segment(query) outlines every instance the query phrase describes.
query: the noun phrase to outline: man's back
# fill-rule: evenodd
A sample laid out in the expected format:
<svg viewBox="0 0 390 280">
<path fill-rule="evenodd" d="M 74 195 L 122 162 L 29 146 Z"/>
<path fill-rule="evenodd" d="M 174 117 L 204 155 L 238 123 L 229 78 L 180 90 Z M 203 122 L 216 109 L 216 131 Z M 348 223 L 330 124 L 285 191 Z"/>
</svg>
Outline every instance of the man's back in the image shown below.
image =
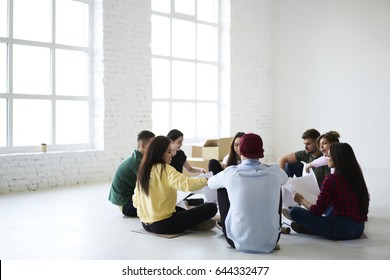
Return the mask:
<svg viewBox="0 0 390 280">
<path fill-rule="evenodd" d="M 271 252 L 274 248 L 278 240 L 280 231 L 280 188 L 283 183 L 287 181 L 287 175 L 276 165 L 269 166 L 261 163 L 257 160 L 245 160 L 242 164 L 229 168 L 225 173 L 225 186 L 228 192 L 230 203 L 230 209 L 225 221 L 227 236 L 233 240 L 237 250 L 249 252 Z"/>
</svg>

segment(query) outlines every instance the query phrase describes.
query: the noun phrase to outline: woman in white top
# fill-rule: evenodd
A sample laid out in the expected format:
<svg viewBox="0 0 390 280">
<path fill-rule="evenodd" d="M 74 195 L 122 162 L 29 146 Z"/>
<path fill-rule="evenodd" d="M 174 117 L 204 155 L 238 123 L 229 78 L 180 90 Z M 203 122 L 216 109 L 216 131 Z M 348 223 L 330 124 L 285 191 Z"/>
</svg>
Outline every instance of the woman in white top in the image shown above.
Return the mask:
<svg viewBox="0 0 390 280">
<path fill-rule="evenodd" d="M 328 158 L 324 155 L 328 155 L 330 145 L 334 143 L 339 142 L 340 134 L 336 131 L 330 131 L 326 133 L 321 135 L 317 140 L 317 145 L 321 151 L 323 155 L 323 156 L 316 159 L 306 165 L 306 172 L 309 172 L 310 167 L 311 168 L 315 168 L 323 166 L 328 165 Z M 330 173 L 334 173 L 334 169 L 332 168 Z"/>
<path fill-rule="evenodd" d="M 223 160 L 221 165 L 218 160 L 212 159 L 209 162 L 209 171 L 212 171 L 214 175 L 220 172 L 226 168 L 227 167 L 233 165 L 237 165 L 241 163 L 241 159 L 239 153 L 239 149 L 240 141 L 241 137 L 246 133 L 243 132 L 237 132 L 232 141 L 230 148 L 229 154 L 225 156 Z"/>
</svg>

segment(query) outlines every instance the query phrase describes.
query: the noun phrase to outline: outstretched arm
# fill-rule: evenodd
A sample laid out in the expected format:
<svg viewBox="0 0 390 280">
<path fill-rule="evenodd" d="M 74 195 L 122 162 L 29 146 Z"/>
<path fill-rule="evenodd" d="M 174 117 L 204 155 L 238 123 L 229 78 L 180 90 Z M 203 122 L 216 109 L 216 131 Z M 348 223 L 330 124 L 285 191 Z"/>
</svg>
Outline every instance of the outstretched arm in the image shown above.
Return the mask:
<svg viewBox="0 0 390 280">
<path fill-rule="evenodd" d="M 295 154 L 296 153 L 290 153 L 278 159 L 278 164 L 280 168 L 284 170 L 286 166 L 287 163 L 292 163 L 297 162 L 297 160 Z"/>
<path fill-rule="evenodd" d="M 202 173 L 206 173 L 207 171 L 205 169 L 191 166 L 188 161 L 185 161 L 184 165 L 183 165 L 184 167 L 187 171 L 189 173 L 192 175 L 197 175 Z"/>
</svg>

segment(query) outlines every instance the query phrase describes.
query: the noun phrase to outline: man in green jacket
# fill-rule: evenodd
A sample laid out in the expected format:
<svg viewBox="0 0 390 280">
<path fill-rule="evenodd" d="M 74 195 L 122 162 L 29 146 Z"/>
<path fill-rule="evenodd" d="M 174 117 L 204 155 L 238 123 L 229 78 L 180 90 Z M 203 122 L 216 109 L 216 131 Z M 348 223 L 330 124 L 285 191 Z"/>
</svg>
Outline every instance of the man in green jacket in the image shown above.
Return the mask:
<svg viewBox="0 0 390 280">
<path fill-rule="evenodd" d="M 123 215 L 133 217 L 137 217 L 137 209 L 133 205 L 132 198 L 136 184 L 138 171 L 140 163 L 144 154 L 149 143 L 155 136 L 152 132 L 145 130 L 139 133 L 137 139 L 138 145 L 138 149 L 134 150 L 133 154 L 121 163 L 118 168 L 115 174 L 110 191 L 108 200 L 109 199 L 113 204 L 118 205 Z"/>
</svg>

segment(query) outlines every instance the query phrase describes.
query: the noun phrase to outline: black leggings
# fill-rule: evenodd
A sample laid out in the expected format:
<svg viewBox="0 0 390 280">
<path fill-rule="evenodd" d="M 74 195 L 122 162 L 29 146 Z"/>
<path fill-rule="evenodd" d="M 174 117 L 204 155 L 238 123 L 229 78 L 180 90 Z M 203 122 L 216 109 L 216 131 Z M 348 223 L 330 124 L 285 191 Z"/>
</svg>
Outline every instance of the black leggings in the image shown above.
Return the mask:
<svg viewBox="0 0 390 280">
<path fill-rule="evenodd" d="M 225 225 L 225 220 L 230 208 L 230 203 L 228 195 L 226 188 L 219 188 L 221 189 L 217 189 L 217 194 L 218 204 L 220 216 L 220 222 L 225 238 L 229 245 L 235 248 L 234 242 L 229 238 L 227 237 Z M 223 169 L 221 165 L 218 160 L 212 159 L 209 162 L 209 171 L 212 171 L 214 175 L 219 173 L 219 172 L 223 171 Z"/>
<path fill-rule="evenodd" d="M 131 199 L 129 202 L 124 205 L 122 209 L 122 213 L 126 216 L 133 217 L 137 217 L 137 209 L 133 206 L 133 202 Z"/>
<path fill-rule="evenodd" d="M 143 223 L 142 224 L 145 230 L 156 233 L 163 234 L 170 234 L 179 233 L 191 228 L 205 221 L 210 219 L 215 216 L 218 210 L 216 204 L 212 203 L 206 203 L 187 210 L 176 206 L 176 211 L 171 217 L 148 225 Z"/>
</svg>

